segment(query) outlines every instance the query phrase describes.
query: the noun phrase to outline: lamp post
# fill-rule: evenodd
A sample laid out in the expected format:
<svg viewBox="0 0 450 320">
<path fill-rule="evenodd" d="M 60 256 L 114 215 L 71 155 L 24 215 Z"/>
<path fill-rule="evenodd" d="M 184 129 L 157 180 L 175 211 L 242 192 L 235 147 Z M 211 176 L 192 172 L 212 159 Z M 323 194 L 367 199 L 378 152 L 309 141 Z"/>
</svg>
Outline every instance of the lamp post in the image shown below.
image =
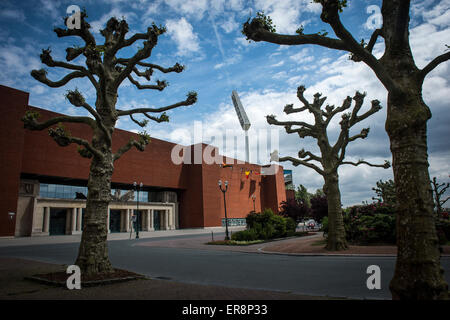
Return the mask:
<svg viewBox="0 0 450 320">
<path fill-rule="evenodd" d="M 256 195 L 254 194 L 253 193 L 252 197 L 254 209 L 254 212 L 256 212 L 255 203 L 256 199 Z"/>
<path fill-rule="evenodd" d="M 141 182 L 138 186 L 136 182 L 133 183 L 134 187 L 134 190 L 137 191 L 137 206 L 135 227 L 136 233 L 136 239 L 139 239 L 139 193 L 142 187 L 143 187 L 143 183 Z"/>
<path fill-rule="evenodd" d="M 230 240 L 228 230 L 228 223 L 226 205 L 226 200 L 225 193 L 227 192 L 228 186 L 228 181 L 226 181 L 224 182 L 225 188 L 222 188 L 222 182 L 220 179 L 218 182 L 220 190 L 222 191 L 224 199 L 225 220 L 226 232 L 225 240 Z"/>
</svg>

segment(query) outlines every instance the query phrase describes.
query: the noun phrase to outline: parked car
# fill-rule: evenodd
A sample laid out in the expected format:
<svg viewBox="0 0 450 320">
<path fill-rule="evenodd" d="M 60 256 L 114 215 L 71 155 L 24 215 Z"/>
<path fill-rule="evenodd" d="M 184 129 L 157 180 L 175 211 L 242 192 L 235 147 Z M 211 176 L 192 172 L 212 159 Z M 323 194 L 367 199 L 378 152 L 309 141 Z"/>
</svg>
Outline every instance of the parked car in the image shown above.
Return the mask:
<svg viewBox="0 0 450 320">
<path fill-rule="evenodd" d="M 318 224 L 319 225 L 314 219 L 310 219 L 299 223 L 297 226 L 298 228 L 305 229 L 314 229 L 318 228 Z"/>
<path fill-rule="evenodd" d="M 313 219 L 311 219 L 306 222 L 306 226 L 310 229 L 315 229 L 317 225 L 317 222 Z"/>
</svg>

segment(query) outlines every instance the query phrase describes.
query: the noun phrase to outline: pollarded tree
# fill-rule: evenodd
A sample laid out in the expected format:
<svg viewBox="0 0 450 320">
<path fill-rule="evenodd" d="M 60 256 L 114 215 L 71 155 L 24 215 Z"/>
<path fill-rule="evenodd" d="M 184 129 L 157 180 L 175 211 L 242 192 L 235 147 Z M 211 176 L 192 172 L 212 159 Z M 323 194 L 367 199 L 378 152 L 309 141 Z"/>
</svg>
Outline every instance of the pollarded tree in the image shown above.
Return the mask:
<svg viewBox="0 0 450 320">
<path fill-rule="evenodd" d="M 422 88 L 425 77 L 440 64 L 450 59 L 450 52 L 444 53 L 438 56 L 421 69 L 417 67 L 410 47 L 409 36 L 410 8 L 411 0 L 383 0 L 381 12 L 383 20 L 382 26 L 374 31 L 368 43 L 357 41 L 340 20 L 340 13 L 346 5 L 347 0 L 313 0 L 322 5 L 321 20 L 332 27 L 336 37 L 330 37 L 323 33 L 304 34 L 304 27 L 299 27 L 296 35 L 277 34 L 270 18 L 260 13 L 252 20 L 244 24 L 243 33 L 252 41 L 264 41 L 281 45 L 297 45 L 312 44 L 336 50 L 349 52 L 353 61 L 363 62 L 372 69 L 388 92 L 388 102 L 386 128 L 389 137 L 393 161 L 393 168 L 397 199 L 397 241 L 398 251 L 394 277 L 389 285 L 394 299 L 439 299 L 447 297 L 448 288 L 440 262 L 438 239 L 434 222 L 432 193 L 428 169 L 427 140 L 427 122 L 431 117 L 431 111 L 422 98 Z M 378 39 L 384 39 L 385 50 L 382 58 L 376 58 L 372 52 Z"/>
<path fill-rule="evenodd" d="M 442 206 L 450 199 L 450 197 L 444 198 L 446 199 L 441 199 L 444 194 L 449 187 L 450 187 L 450 183 L 440 183 L 438 182 L 436 177 L 433 177 L 431 183 L 433 191 L 435 204 L 436 208 L 436 212 L 438 217 L 441 217 L 442 210 Z"/>
<path fill-rule="evenodd" d="M 363 105 L 365 95 L 357 92 L 353 98 L 347 97 L 341 106 L 336 108 L 329 105 L 322 109 L 326 97 L 321 98 L 321 93 L 314 94 L 314 100 L 311 104 L 304 96 L 305 86 L 299 86 L 297 92 L 297 96 L 304 106 L 296 109 L 292 104 L 285 106 L 284 111 L 287 114 L 297 113 L 307 111 L 314 116 L 314 124 L 298 121 L 277 121 L 275 116 L 267 116 L 267 122 L 272 125 L 284 126 L 287 133 L 297 133 L 300 138 L 311 137 L 317 140 L 321 155 L 321 157 L 303 149 L 298 153 L 299 159 L 291 157 L 283 157 L 279 159 L 280 162 L 289 161 L 295 166 L 302 165 L 313 169 L 324 177 L 324 183 L 323 189 L 327 197 L 329 229 L 326 248 L 333 251 L 346 249 L 347 245 L 343 221 L 341 199 L 339 187 L 338 167 L 347 164 L 357 166 L 363 164 L 375 167 L 390 168 L 389 161 L 381 165 L 375 165 L 363 160 L 356 162 L 344 161 L 347 147 L 349 143 L 358 139 L 365 139 L 369 132 L 369 128 L 363 128 L 359 134 L 350 136 L 350 129 L 355 125 L 381 109 L 379 101 L 373 99 L 371 108 L 361 115 L 357 115 Z M 344 113 L 340 123 L 341 131 L 334 146 L 330 143 L 327 132 L 327 128 L 334 116 L 351 108 L 352 100 L 356 101 L 352 113 Z"/>
<path fill-rule="evenodd" d="M 377 197 L 372 197 L 372 200 L 376 200 L 379 202 L 381 202 L 394 206 L 396 205 L 396 201 L 395 184 L 393 180 L 390 179 L 386 181 L 379 180 L 376 184 L 376 187 L 371 189 L 376 193 Z"/>
<path fill-rule="evenodd" d="M 83 220 L 84 227 L 76 263 L 85 274 L 111 272 L 112 268 L 108 255 L 107 246 L 107 210 L 111 197 L 111 178 L 114 168 L 114 162 L 133 147 L 140 151 L 144 150 L 149 141 L 149 137 L 145 132 L 113 152 L 112 147 L 112 138 L 116 123 L 120 117 L 128 116 L 142 127 L 146 126 L 148 119 L 159 123 L 170 121 L 165 111 L 194 104 L 198 95 L 194 92 L 189 93 L 186 100 L 160 108 L 140 108 L 121 110 L 116 108 L 119 87 L 126 78 L 139 89 L 162 90 L 168 85 L 165 81 L 156 81 L 156 84 L 141 84 L 134 78 L 137 76 L 149 81 L 155 69 L 164 73 L 174 72 L 179 73 L 185 68 L 177 63 L 173 67 L 165 68 L 145 61 L 150 56 L 160 36 L 166 32 L 165 28 L 154 24 L 144 33 L 137 33 L 126 39 L 128 28 L 127 22 L 112 17 L 101 32 L 104 39 L 104 44 L 97 44 L 86 19 L 86 13 L 82 11 L 80 29 L 58 28 L 53 29 L 59 38 L 72 36 L 81 38 L 84 43 L 83 47 L 70 47 L 66 49 L 66 62 L 53 60 L 50 49 L 44 50 L 40 56 L 42 63 L 50 67 L 58 67 L 72 71 L 58 81 L 48 80 L 46 70 L 34 70 L 30 73 L 34 78 L 50 87 L 62 87 L 74 79 L 87 78 L 96 90 L 96 98 L 95 107 L 88 104 L 82 94 L 77 90 L 68 91 L 66 97 L 73 106 L 83 108 L 88 111 L 91 117 L 77 116 L 59 116 L 43 122 L 38 122 L 39 114 L 31 111 L 27 112 L 23 119 L 25 128 L 31 130 L 41 130 L 48 129 L 50 136 L 62 147 L 78 143 L 80 155 L 91 159 L 86 210 Z M 92 138 L 90 142 L 72 135 L 63 127 L 62 123 L 77 123 L 85 125 L 92 130 Z M 120 50 L 130 47 L 141 39 L 143 46 L 129 58 L 121 58 L 117 57 Z M 68 62 L 84 55 L 86 67 Z M 147 119 L 140 121 L 133 115 L 143 115 Z"/>
</svg>

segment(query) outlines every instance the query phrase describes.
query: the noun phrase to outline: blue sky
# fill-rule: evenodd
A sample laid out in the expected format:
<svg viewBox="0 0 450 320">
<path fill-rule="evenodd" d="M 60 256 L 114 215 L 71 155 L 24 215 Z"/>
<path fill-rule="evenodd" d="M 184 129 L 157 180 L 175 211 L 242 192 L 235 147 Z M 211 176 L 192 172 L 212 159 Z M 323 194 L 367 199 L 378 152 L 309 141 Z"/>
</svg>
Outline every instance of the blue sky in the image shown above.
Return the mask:
<svg viewBox="0 0 450 320">
<path fill-rule="evenodd" d="M 31 92 L 29 104 L 67 114 L 83 114 L 81 110 L 73 108 L 63 96 L 67 89 L 79 88 L 92 104 L 95 92 L 86 80 L 77 80 L 60 89 L 48 88 L 34 80 L 29 74 L 31 70 L 42 68 L 39 55 L 42 48 L 51 47 L 55 59 L 64 60 L 66 47 L 81 43 L 76 39 L 58 39 L 52 30 L 56 26 L 63 27 L 62 19 L 68 6 L 73 4 L 86 8 L 95 37 L 101 42 L 99 31 L 111 16 L 125 17 L 130 27 L 130 34 L 144 31 L 153 22 L 166 25 L 168 32 L 162 36 L 149 61 L 164 66 L 171 66 L 178 62 L 187 67 L 182 74 L 155 74 L 154 79 L 167 79 L 171 85 L 162 92 L 137 90 L 130 82 L 124 82 L 119 92 L 118 108 L 162 106 L 183 100 L 188 91 L 198 91 L 198 101 L 194 106 L 177 109 L 169 112 L 171 123 L 149 124 L 147 131 L 154 137 L 182 144 L 211 141 L 210 137 L 228 131 L 243 136 L 230 97 L 232 89 L 238 91 L 252 125 L 250 136 L 252 144 L 258 130 L 279 129 L 266 124 L 265 115 L 274 114 L 280 119 L 295 119 L 282 114 L 283 106 L 289 103 L 301 106 L 296 97 L 296 87 L 302 84 L 307 88 L 306 97 L 311 98 L 314 93 L 319 92 L 328 97 L 327 103 L 339 105 L 347 95 L 353 96 L 356 90 L 367 93 L 365 106 L 369 107 L 371 99 L 379 99 L 386 106 L 386 92 L 368 67 L 348 61 L 348 54 L 314 46 L 280 46 L 264 43 L 249 43 L 241 33 L 242 23 L 262 9 L 272 18 L 278 32 L 292 34 L 302 24 L 307 34 L 324 30 L 334 36 L 329 27 L 320 21 L 320 5 L 312 4 L 310 0 L 256 0 L 252 1 L 232 0 L 154 0 L 124 1 L 120 0 L 60 1 L 43 0 L 29 1 L 17 1 L 3 0 L 0 5 L 0 62 L 4 69 L 0 76 L 0 84 Z M 448 100 L 450 93 L 449 75 L 450 63 L 446 62 L 434 70 L 425 81 L 423 95 L 433 114 L 429 124 L 430 175 L 448 182 L 450 167 L 449 123 Z M 413 1 L 411 12 L 411 45 L 417 63 L 420 68 L 447 48 L 443 44 L 450 44 L 450 0 L 434 1 Z M 355 204 L 373 197 L 372 188 L 378 180 L 392 178 L 392 170 L 353 166 L 339 169 L 343 205 Z M 353 130 L 369 126 L 371 130 L 368 139 L 355 142 L 349 146 L 347 154 L 350 160 L 363 159 L 383 164 L 384 159 L 390 160 L 389 141 L 384 129 L 385 108 Z M 381 6 L 381 1 L 364 0 L 350 1 L 342 16 L 343 22 L 356 38 L 368 40 L 371 34 L 370 23 L 374 21 L 372 6 Z M 279 128 L 280 141 L 279 148 L 280 155 L 296 156 L 299 149 L 318 151 L 314 140 L 286 134 Z M 285 162 L 284 167 L 294 169 L 294 183 L 304 185 L 312 192 L 323 185 L 322 177 L 309 168 L 293 167 Z M 141 129 L 127 119 L 120 119 L 118 128 L 135 131 Z M 201 121 L 203 128 L 203 138 L 193 139 L 194 121 Z M 330 126 L 330 138 L 335 137 L 338 132 L 339 116 Z M 63 70 L 49 70 L 49 78 L 58 79 L 65 74 Z M 383 45 L 380 40 L 374 51 L 379 57 L 382 52 Z M 304 121 L 312 120 L 309 115 L 297 115 Z M 124 52 L 123 56 L 129 56 L 138 46 Z M 251 144 L 251 157 L 256 153 L 256 146 Z M 244 159 L 243 150 L 238 150 L 238 157 Z M 268 153 L 260 161 L 269 162 Z"/>
</svg>

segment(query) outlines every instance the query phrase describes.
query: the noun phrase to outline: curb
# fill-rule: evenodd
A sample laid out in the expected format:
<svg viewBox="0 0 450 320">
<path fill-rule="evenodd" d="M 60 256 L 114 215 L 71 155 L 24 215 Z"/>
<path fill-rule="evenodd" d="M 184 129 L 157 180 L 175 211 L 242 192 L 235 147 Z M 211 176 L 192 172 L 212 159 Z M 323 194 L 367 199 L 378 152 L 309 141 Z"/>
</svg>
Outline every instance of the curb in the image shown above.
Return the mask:
<svg viewBox="0 0 450 320">
<path fill-rule="evenodd" d="M 264 251 L 263 248 L 259 248 L 257 249 L 258 253 L 265 254 L 285 255 L 292 256 L 330 256 L 337 257 L 335 256 L 348 257 L 397 257 L 397 255 L 395 254 L 346 254 L 320 253 L 288 253 L 280 252 L 268 251 Z M 450 255 L 445 254 L 447 255 L 441 255 L 441 257 L 450 257 Z"/>
<path fill-rule="evenodd" d="M 86 281 L 82 282 L 82 287 L 92 287 L 112 284 L 134 280 L 142 279 L 146 279 L 146 277 L 144 276 L 130 276 L 128 277 L 119 278 L 104 280 Z M 48 285 L 59 287 L 66 287 L 66 282 L 64 281 L 54 281 L 43 278 L 36 276 L 27 276 L 29 277 L 24 277 L 24 279 L 43 284 Z"/>
</svg>

